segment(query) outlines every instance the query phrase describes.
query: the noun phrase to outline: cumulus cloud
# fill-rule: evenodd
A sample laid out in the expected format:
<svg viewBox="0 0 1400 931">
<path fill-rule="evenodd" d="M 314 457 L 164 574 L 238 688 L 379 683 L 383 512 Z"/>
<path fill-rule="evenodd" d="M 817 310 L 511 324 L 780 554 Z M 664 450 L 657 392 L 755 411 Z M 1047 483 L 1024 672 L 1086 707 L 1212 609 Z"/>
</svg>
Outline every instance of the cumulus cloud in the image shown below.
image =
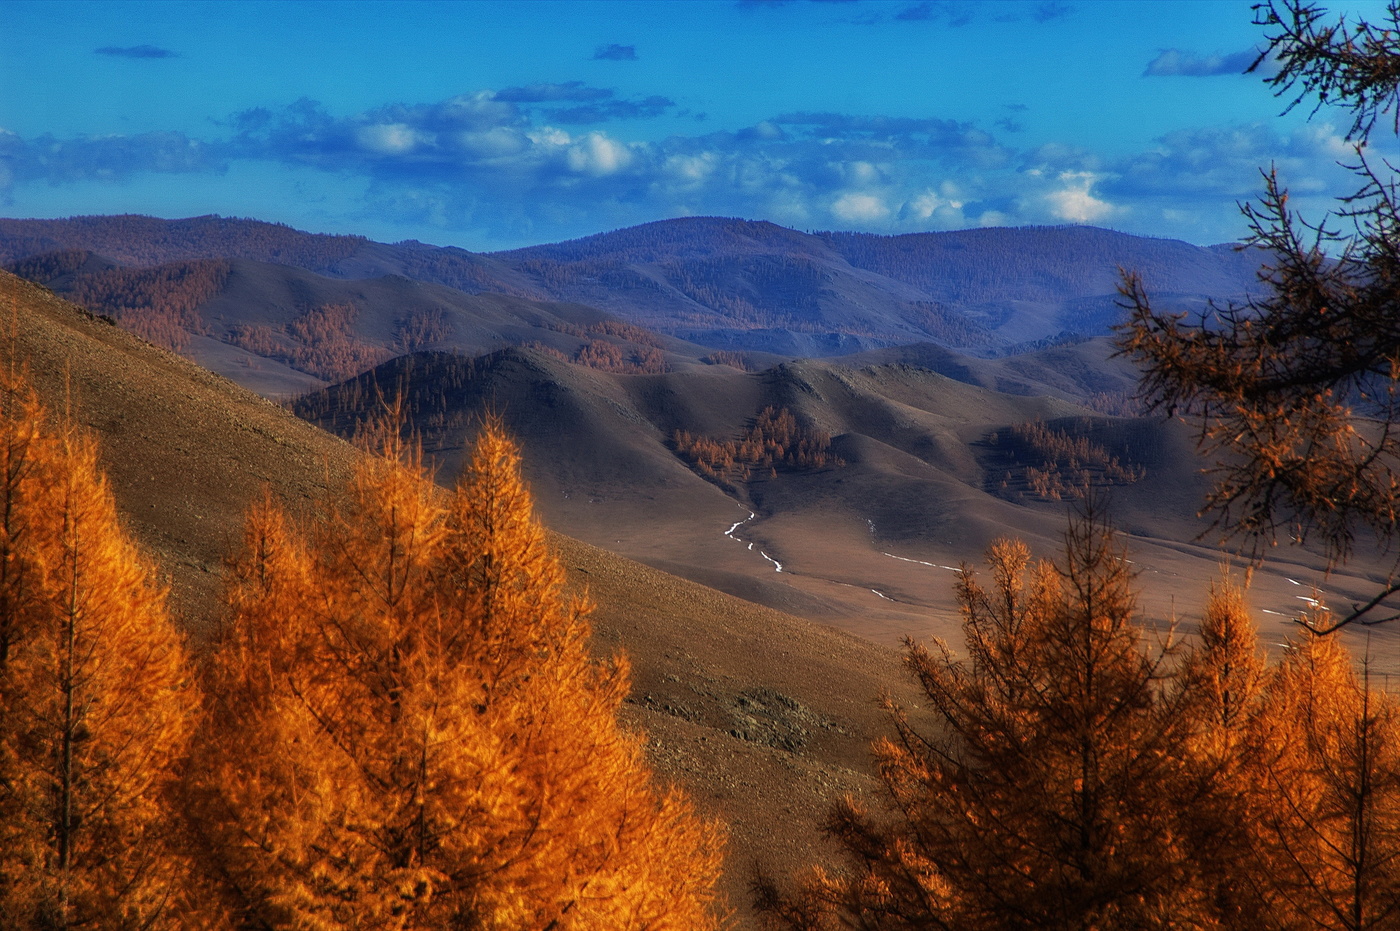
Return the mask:
<svg viewBox="0 0 1400 931">
<path fill-rule="evenodd" d="M 139 59 L 158 59 L 180 57 L 176 52 L 163 48 L 147 44 L 127 47 L 106 46 L 95 49 L 94 54 L 112 57 Z"/>
<path fill-rule="evenodd" d="M 1099 177 L 1090 172 L 1063 172 L 1056 179 L 1058 187 L 1044 195 L 1051 206 L 1052 215 L 1057 219 L 1074 223 L 1090 223 L 1104 220 L 1118 212 L 1118 208 L 1093 194 L 1092 189 Z"/>
<path fill-rule="evenodd" d="M 568 167 L 574 172 L 600 177 L 614 174 L 626 168 L 632 161 L 632 154 L 625 145 L 598 132 L 591 132 L 577 143 L 569 147 L 566 155 Z"/>
<path fill-rule="evenodd" d="M 832 215 L 842 221 L 859 225 L 864 225 L 884 220 L 890 216 L 890 209 L 879 196 L 871 194 L 845 193 L 832 202 L 831 211 Z"/>
<path fill-rule="evenodd" d="M 232 163 L 276 165 L 353 180 L 365 208 L 405 224 L 425 224 L 513 242 L 557 239 L 668 216 L 706 214 L 763 218 L 793 226 L 898 232 L 1028 223 L 1105 223 L 1202 241 L 1221 241 L 1239 234 L 1234 204 L 1258 195 L 1260 167 L 1274 163 L 1292 191 L 1319 199 L 1349 191 L 1354 181 L 1334 163 L 1354 156 L 1340 132 L 1319 122 L 1285 135 L 1263 123 L 1176 131 L 1133 153 L 1110 155 L 1061 142 L 1019 149 L 998 136 L 1011 127 L 986 129 L 966 121 L 827 112 L 777 114 L 746 128 L 642 140 L 622 130 L 627 124 L 579 125 L 568 122 L 569 110 L 629 105 L 657 111 L 674 106 L 668 99 L 620 100 L 607 89 L 571 82 L 471 92 L 432 103 L 387 105 L 353 114 L 335 114 L 313 99 L 241 112 L 219 124 L 223 137 L 205 140 L 174 133 L 24 139 L 0 129 L 0 199 L 29 183 L 122 182 L 141 172 L 191 175 L 224 171 Z"/>
<path fill-rule="evenodd" d="M 1159 138 L 1151 149 L 1123 158 L 1114 166 L 1116 177 L 1104 188 L 1116 196 L 1163 198 L 1186 197 L 1214 198 L 1230 203 L 1254 198 L 1260 191 L 1260 171 L 1273 165 L 1282 181 L 1295 191 L 1346 191 L 1350 184 L 1348 172 L 1336 163 L 1355 154 L 1339 131 L 1327 124 L 1308 125 L 1285 137 L 1263 122 L 1237 126 L 1178 130 Z"/>
<path fill-rule="evenodd" d="M 425 137 L 417 131 L 403 123 L 377 123 L 360 127 L 355 134 L 357 141 L 365 151 L 388 155 L 403 155 L 412 151 L 425 141 Z"/>
<path fill-rule="evenodd" d="M 638 59 L 635 47 L 631 45 L 609 44 L 597 48 L 592 56 L 593 60 L 633 61 Z"/>
<path fill-rule="evenodd" d="M 1226 75 L 1241 75 L 1257 58 L 1259 53 L 1255 48 L 1231 53 L 1219 53 L 1204 55 L 1173 48 L 1162 50 L 1146 67 L 1143 76 L 1180 76 L 1203 77 Z"/>
<path fill-rule="evenodd" d="M 959 187 L 954 182 L 944 180 L 936 189 L 931 187 L 917 193 L 904 203 L 901 209 L 901 218 L 917 223 L 940 224 L 945 227 L 962 226 L 966 225 L 964 213 L 965 200 Z"/>
</svg>

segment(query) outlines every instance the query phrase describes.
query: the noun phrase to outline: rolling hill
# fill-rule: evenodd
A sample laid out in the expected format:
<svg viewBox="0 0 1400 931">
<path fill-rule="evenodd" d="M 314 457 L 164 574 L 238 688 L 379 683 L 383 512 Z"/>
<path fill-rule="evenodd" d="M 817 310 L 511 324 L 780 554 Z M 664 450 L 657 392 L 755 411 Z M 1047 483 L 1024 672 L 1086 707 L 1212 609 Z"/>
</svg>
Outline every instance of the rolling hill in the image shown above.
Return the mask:
<svg viewBox="0 0 1400 931">
<path fill-rule="evenodd" d="M 166 571 L 192 637 L 202 643 L 218 625 L 223 556 L 238 536 L 242 511 L 264 485 L 297 510 L 346 473 L 352 449 L 342 440 L 396 397 L 449 484 L 482 411 L 497 410 L 521 441 L 538 505 L 573 580 L 598 601 L 596 648 L 627 650 L 636 672 L 629 719 L 649 732 L 653 762 L 734 826 L 727 889 L 749 928 L 745 888 L 754 861 L 782 872 L 811 858 L 825 805 L 844 792 L 868 793 L 867 744 L 885 725 L 871 701 L 880 692 L 911 696 L 892 649 L 905 637 L 959 639 L 953 571 L 1000 535 L 1022 536 L 1039 555 L 1053 555 L 1078 488 L 1092 479 L 1131 549 L 1146 617 L 1164 629 L 1182 617 L 1184 631 L 1225 555 L 1201 540 L 1202 464 L 1183 425 L 1129 417 L 1134 373 L 1103 338 L 1053 339 L 1067 320 L 1101 329 L 1119 248 L 1159 276 L 1162 289 L 1187 303 L 1248 286 L 1248 256 L 1131 238 L 1101 231 L 993 231 L 920 239 L 807 234 L 733 220 L 671 221 L 573 243 L 490 256 L 344 237 L 317 237 L 250 221 L 89 218 L 72 221 L 0 221 L 0 256 L 27 273 L 179 348 L 195 365 L 9 274 L 0 273 L 0 301 L 12 309 L 12 350 L 29 362 L 49 400 L 98 434 L 123 514 Z M 1278 643 L 1313 584 L 1342 599 L 1366 590 L 1386 567 L 1365 561 L 1327 577 L 1318 554 L 1290 549 L 1256 571 L 1251 595 L 1270 643 Z M 1400 635 L 1381 628 L 1367 646 L 1375 671 L 1400 670 Z M 942 285 L 913 267 L 940 249 L 949 275 Z M 301 392 L 293 415 L 208 370 L 269 396 Z M 818 348 L 833 358 L 798 359 L 753 348 Z M 739 298 L 787 315 L 745 317 Z M 1046 343 L 1032 352 L 998 353 L 1028 340 Z"/>
<path fill-rule="evenodd" d="M 484 255 L 412 242 L 381 244 L 360 237 L 311 235 L 279 225 L 216 217 L 175 220 L 119 216 L 44 220 L 0 219 L 0 260 L 17 273 L 76 297 L 80 281 L 120 268 L 143 268 L 217 260 L 294 267 L 327 279 L 358 280 L 395 276 L 476 295 L 495 294 L 526 301 L 586 304 L 624 320 L 710 349 L 759 351 L 786 356 L 825 357 L 923 341 L 981 356 L 1005 355 L 1052 341 L 1103 335 L 1116 319 L 1120 270 L 1136 270 L 1165 307 L 1199 309 L 1207 299 L 1236 299 L 1255 287 L 1259 254 L 1223 246 L 1205 248 L 1086 227 L 994 229 L 895 236 L 798 232 L 768 223 L 722 218 L 688 218 L 663 221 L 562 243 Z M 392 317 L 394 312 L 369 303 L 358 308 L 369 317 Z M 96 312 L 109 313 L 121 304 L 80 301 Z M 283 314 L 307 309 L 293 302 L 284 306 Z"/>
<path fill-rule="evenodd" d="M 825 356 L 922 340 L 984 354 L 998 354 L 1063 334 L 1102 335 L 1117 318 L 1119 270 L 1136 270 L 1162 303 L 1183 309 L 1201 307 L 1207 298 L 1230 299 L 1248 293 L 1256 283 L 1257 255 L 1227 247 L 1201 248 L 1177 241 L 1144 238 L 1091 227 L 996 229 L 889 236 L 847 233 L 802 233 L 767 223 L 718 218 L 690 218 L 658 222 L 568 242 L 494 254 L 492 258 L 529 275 L 555 295 L 595 306 L 710 347 L 759 349 L 789 355 Z"/>
<path fill-rule="evenodd" d="M 891 651 L 841 632 L 727 596 L 558 534 L 550 536 L 571 581 L 594 600 L 594 645 L 599 656 L 624 649 L 632 661 L 633 687 L 626 709 L 628 723 L 648 732 L 650 758 L 662 778 L 683 783 L 701 808 L 731 825 L 725 887 L 741 930 L 756 927 L 748 907 L 747 883 L 756 862 L 784 872 L 810 862 L 823 840 L 818 826 L 829 804 L 846 793 L 869 794 L 868 745 L 885 725 L 873 699 L 883 692 L 913 696 Z M 51 410 L 64 410 L 95 435 L 124 521 L 170 582 L 174 604 L 197 648 L 207 645 L 219 622 L 224 557 L 240 538 L 243 512 L 265 487 L 297 514 L 346 475 L 354 452 L 349 445 L 228 381 L 132 336 L 30 284 L 0 271 L 0 304 L 11 316 L 4 356 L 26 363 Z"/>
<path fill-rule="evenodd" d="M 1084 383 L 1113 377 L 1113 366 L 1095 366 L 1102 342 L 1006 360 L 968 360 L 961 381 L 903 361 L 860 366 L 848 359 L 797 361 L 750 373 L 719 365 L 643 376 L 598 372 L 514 348 L 474 358 L 426 352 L 399 357 L 359 377 L 305 396 L 293 405 L 297 414 L 348 438 L 389 399 L 397 398 L 446 480 L 455 474 L 476 420 L 487 408 L 498 412 L 521 441 L 541 512 L 551 527 L 663 570 L 777 609 L 829 623 L 876 642 L 896 647 L 904 637 L 958 639 L 951 571 L 1001 536 L 1022 536 L 1040 553 L 1054 553 L 1067 518 L 1087 480 L 1129 541 L 1143 586 L 1142 606 L 1161 623 L 1183 614 L 1229 554 L 1210 539 L 1208 522 L 1197 515 L 1207 483 L 1190 431 L 1181 423 L 1101 414 L 1068 399 Z M 1385 564 L 1363 562 L 1327 577 L 1319 554 L 1290 549 L 1255 572 L 1253 596 L 1279 640 L 1313 584 L 1347 598 L 1383 576 Z M 788 411 L 800 432 L 829 441 L 825 462 L 813 466 L 745 451 L 766 411 Z M 1394 634 L 1376 634 L 1371 655 L 1395 660 Z M 991 390 L 978 381 L 1014 380 L 1018 393 Z M 1061 381 L 1061 398 L 1040 379 Z"/>
</svg>

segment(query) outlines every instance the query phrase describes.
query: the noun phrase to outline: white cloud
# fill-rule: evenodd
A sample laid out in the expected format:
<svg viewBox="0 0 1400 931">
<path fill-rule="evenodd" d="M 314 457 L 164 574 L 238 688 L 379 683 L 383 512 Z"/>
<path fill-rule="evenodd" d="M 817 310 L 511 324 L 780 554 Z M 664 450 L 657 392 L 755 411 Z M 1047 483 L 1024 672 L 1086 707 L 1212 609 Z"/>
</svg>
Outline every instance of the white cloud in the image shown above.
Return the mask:
<svg viewBox="0 0 1400 931">
<path fill-rule="evenodd" d="M 410 153 L 426 140 L 425 135 L 403 123 L 375 124 L 360 127 L 356 132 L 356 142 L 364 149 L 381 155 L 402 155 Z"/>
<path fill-rule="evenodd" d="M 526 137 L 532 142 L 541 146 L 563 147 L 569 145 L 572 141 L 570 134 L 563 130 L 547 126 L 526 133 Z"/>
<path fill-rule="evenodd" d="M 885 181 L 885 173 L 880 168 L 868 161 L 856 161 L 841 165 L 841 170 L 848 183 L 854 186 L 867 186 Z"/>
<path fill-rule="evenodd" d="M 764 120 L 752 127 L 749 131 L 755 138 L 772 141 L 782 139 L 785 135 L 782 129 L 776 124 L 770 121 Z"/>
<path fill-rule="evenodd" d="M 668 176 L 686 186 L 697 186 L 709 179 L 716 169 L 717 159 L 715 153 L 706 152 L 695 155 L 673 155 L 666 158 L 663 164 L 663 169 Z"/>
<path fill-rule="evenodd" d="M 1047 193 L 1044 198 L 1051 204 L 1052 213 L 1056 218 L 1076 223 L 1088 223 L 1098 221 L 1114 214 L 1118 208 L 1111 204 L 1094 196 L 1090 191 L 1098 177 L 1089 172 L 1062 172 L 1057 179 L 1065 185 L 1058 190 Z"/>
<path fill-rule="evenodd" d="M 831 213 L 841 221 L 857 223 L 869 223 L 885 219 L 890 215 L 890 209 L 880 197 L 871 194 L 849 193 L 838 198 L 831 206 Z"/>
<path fill-rule="evenodd" d="M 590 132 L 567 151 L 567 164 L 572 171 L 597 177 L 601 177 L 613 174 L 627 167 L 632 162 L 632 154 L 628 147 L 599 132 Z"/>
<path fill-rule="evenodd" d="M 494 91 L 484 90 L 473 93 L 458 95 L 431 109 L 435 118 L 447 123 L 463 127 L 481 128 L 510 123 L 518 118 L 518 110 L 512 103 L 495 100 Z"/>
<path fill-rule="evenodd" d="M 531 140 L 524 134 L 513 128 L 497 127 L 483 131 L 466 131 L 456 134 L 454 140 L 460 152 L 471 157 L 489 159 L 498 159 L 521 154 L 530 146 Z"/>
<path fill-rule="evenodd" d="M 945 180 L 936 189 L 928 188 L 907 201 L 901 211 L 901 218 L 919 221 L 937 221 L 936 225 L 941 227 L 962 222 L 965 199 L 957 185 Z"/>
<path fill-rule="evenodd" d="M 1200 54 L 1187 50 L 1171 48 L 1162 50 L 1147 66 L 1143 76 L 1183 76 L 1202 77 L 1243 74 L 1258 57 L 1259 51 L 1253 48 L 1229 53 Z"/>
</svg>

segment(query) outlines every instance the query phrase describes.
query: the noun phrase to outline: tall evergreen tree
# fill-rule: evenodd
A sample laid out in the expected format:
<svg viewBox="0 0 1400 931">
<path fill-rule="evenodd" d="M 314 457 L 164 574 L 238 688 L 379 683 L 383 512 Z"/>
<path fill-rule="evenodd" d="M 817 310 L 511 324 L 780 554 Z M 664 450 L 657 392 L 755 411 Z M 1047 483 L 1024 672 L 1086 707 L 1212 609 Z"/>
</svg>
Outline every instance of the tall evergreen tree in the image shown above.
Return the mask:
<svg viewBox="0 0 1400 931">
<path fill-rule="evenodd" d="M 11 369 L 0 384 L 0 928 L 56 928 L 149 929 L 186 927 L 185 862 L 178 852 L 169 801 L 198 708 L 186 654 L 150 568 L 120 526 L 112 496 L 99 470 L 95 445 L 67 423 L 52 427 L 26 378 Z"/>
<path fill-rule="evenodd" d="M 364 457 L 346 494 L 311 529 L 296 528 L 268 502 L 253 510 L 231 594 L 233 622 L 211 672 L 215 718 L 198 755 L 198 784 L 191 796 L 232 921 L 239 926 L 327 928 L 702 929 L 715 926 L 710 902 L 720 858 L 716 827 L 697 818 L 679 792 L 655 788 L 637 737 L 620 729 L 615 716 L 627 690 L 626 662 L 596 663 L 588 657 L 586 607 L 563 596 L 561 570 L 548 552 L 520 475 L 518 453 L 495 421 L 482 429 L 469 469 L 450 500 L 431 487 L 416 451 L 388 436 L 384 454 Z"/>
</svg>

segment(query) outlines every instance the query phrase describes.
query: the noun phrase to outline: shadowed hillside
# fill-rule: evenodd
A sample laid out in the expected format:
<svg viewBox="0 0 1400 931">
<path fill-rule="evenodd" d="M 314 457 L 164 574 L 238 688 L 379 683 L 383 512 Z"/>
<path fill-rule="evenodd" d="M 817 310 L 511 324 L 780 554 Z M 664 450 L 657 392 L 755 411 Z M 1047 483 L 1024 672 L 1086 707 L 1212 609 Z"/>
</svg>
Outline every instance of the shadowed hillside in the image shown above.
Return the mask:
<svg viewBox="0 0 1400 931">
<path fill-rule="evenodd" d="M 12 263 L 13 270 L 95 313 L 114 318 L 122 327 L 155 344 L 177 352 L 266 396 L 286 396 L 357 374 L 400 353 L 433 347 L 475 354 L 508 345 L 530 345 L 584 365 L 620 371 L 665 370 L 668 353 L 678 349 L 689 360 L 704 351 L 619 321 L 586 306 L 538 302 L 496 293 L 473 294 L 396 275 L 349 279 L 332 277 L 289 265 L 243 259 L 183 259 L 153 266 L 123 267 L 91 252 L 72 250 L 39 254 Z"/>
<path fill-rule="evenodd" d="M 647 564 L 779 609 L 836 624 L 858 635 L 893 646 L 904 636 L 957 638 L 952 570 L 1000 536 L 1020 536 L 1043 552 L 1053 552 L 1069 512 L 1092 490 L 1130 537 L 1150 617 L 1169 619 L 1182 586 L 1211 576 L 1228 554 L 1212 545 L 1208 523 L 1197 515 L 1207 484 L 1189 429 L 1175 422 L 1105 415 L 1051 394 L 1074 395 L 1088 385 L 1113 387 L 1120 374 L 1096 383 L 1093 343 L 1015 359 L 964 361 L 963 382 L 905 362 L 860 366 L 813 360 L 785 363 L 752 374 L 729 366 L 689 368 L 658 375 L 623 375 L 582 369 L 534 352 L 510 350 L 473 358 L 431 353 L 401 357 L 353 380 L 302 397 L 296 413 L 346 437 L 385 403 L 398 397 L 447 483 L 458 471 L 468 435 L 483 410 L 497 410 L 521 440 L 541 511 L 554 527 Z M 1372 573 L 1365 564 L 1325 579 L 1318 554 L 1291 549 L 1256 573 L 1254 596 L 1282 635 L 1314 583 L 1340 597 L 1364 590 Z M 788 461 L 764 444 L 778 418 L 790 420 L 789 437 L 816 440 L 822 457 Z M 980 382 L 1013 381 L 1018 393 L 990 390 Z"/>
<path fill-rule="evenodd" d="M 0 219 L 0 263 L 13 263 L 38 254 L 77 250 L 100 254 L 118 265 L 143 267 L 200 259 L 239 259 L 298 267 L 331 277 L 364 278 L 396 273 L 474 293 L 488 291 L 542 299 L 548 296 L 515 282 L 509 270 L 495 268 L 490 260 L 458 249 L 440 249 L 411 242 L 391 246 L 373 242 L 361 236 L 337 236 L 305 233 L 281 224 L 215 216 L 168 220 L 138 215 L 76 217 L 60 220 Z"/>
<path fill-rule="evenodd" d="M 796 355 L 833 355 L 858 349 L 923 340 L 987 354 L 1067 332 L 1091 336 L 1101 334 L 1118 318 L 1117 289 L 1121 269 L 1139 270 L 1154 295 L 1173 306 L 1199 306 L 1207 298 L 1233 298 L 1254 287 L 1257 256 L 1227 247 L 1205 249 L 1176 241 L 1151 239 L 1086 227 L 998 229 L 893 236 L 841 233 L 803 234 L 767 223 L 714 218 L 692 218 L 658 222 L 574 241 L 493 254 L 558 295 L 598 306 L 703 344 L 762 349 Z"/>
</svg>

